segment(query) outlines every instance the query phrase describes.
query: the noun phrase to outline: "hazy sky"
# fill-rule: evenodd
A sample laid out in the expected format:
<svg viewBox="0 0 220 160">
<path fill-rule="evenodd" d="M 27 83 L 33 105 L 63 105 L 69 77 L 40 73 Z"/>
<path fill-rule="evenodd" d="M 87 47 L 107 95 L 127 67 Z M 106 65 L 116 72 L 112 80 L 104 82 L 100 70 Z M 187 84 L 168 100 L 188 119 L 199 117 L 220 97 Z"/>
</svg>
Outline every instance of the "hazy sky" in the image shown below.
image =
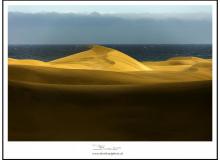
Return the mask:
<svg viewBox="0 0 220 160">
<path fill-rule="evenodd" d="M 9 6 L 9 11 L 18 12 L 32 13 L 41 12 L 53 12 L 66 13 L 70 12 L 83 13 L 97 12 L 102 13 L 191 13 L 200 12 L 211 13 L 212 8 L 208 5 L 141 5 L 143 6 L 137 5 L 126 5 L 128 6 L 122 5 L 107 5 L 109 6 L 103 5 L 58 5 L 60 6 L 54 5 L 31 5 L 21 5 L 17 6 Z"/>
<path fill-rule="evenodd" d="M 140 44 L 155 43 L 153 44 L 170 43 L 186 44 L 199 43 L 211 43 L 212 33 L 211 6 L 188 6 L 174 6 L 169 5 L 157 6 L 153 5 L 131 6 L 108 6 L 100 6 L 96 5 L 88 6 L 71 5 L 67 6 L 22 6 L 9 6 L 9 44 L 83 44 L 87 43 L 98 44 Z"/>
</svg>

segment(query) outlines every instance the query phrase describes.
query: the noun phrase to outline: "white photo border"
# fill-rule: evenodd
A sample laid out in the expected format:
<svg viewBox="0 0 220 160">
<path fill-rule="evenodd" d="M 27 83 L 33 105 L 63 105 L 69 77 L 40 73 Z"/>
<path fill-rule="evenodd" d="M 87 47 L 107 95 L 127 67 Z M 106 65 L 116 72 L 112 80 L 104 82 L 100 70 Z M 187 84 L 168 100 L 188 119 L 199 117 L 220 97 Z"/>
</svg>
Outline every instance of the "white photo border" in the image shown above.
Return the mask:
<svg viewBox="0 0 220 160">
<path fill-rule="evenodd" d="M 217 111 L 218 103 L 217 94 L 218 96 L 218 76 L 217 69 L 218 65 L 217 30 L 217 1 L 3 1 L 2 14 L 3 12 L 2 23 L 3 38 L 2 41 L 2 72 L 3 76 L 2 87 L 3 91 L 2 98 L 2 102 L 3 106 L 2 111 L 3 121 L 2 125 L 3 142 L 2 150 L 3 158 L 8 159 L 43 159 L 74 159 L 110 159 L 114 158 L 119 159 L 171 159 L 177 158 L 186 159 L 217 159 L 217 142 L 218 138 L 217 134 L 218 130 L 217 125 L 218 115 Z M 212 115 L 213 119 L 212 128 L 212 141 L 41 141 L 35 142 L 31 141 L 27 142 L 19 141 L 8 141 L 8 6 L 12 5 L 212 5 L 212 47 L 213 69 L 212 92 L 213 100 Z M 105 154 L 101 155 L 93 154 L 94 145 L 98 145 L 115 146 L 120 147 L 120 154 Z"/>
</svg>

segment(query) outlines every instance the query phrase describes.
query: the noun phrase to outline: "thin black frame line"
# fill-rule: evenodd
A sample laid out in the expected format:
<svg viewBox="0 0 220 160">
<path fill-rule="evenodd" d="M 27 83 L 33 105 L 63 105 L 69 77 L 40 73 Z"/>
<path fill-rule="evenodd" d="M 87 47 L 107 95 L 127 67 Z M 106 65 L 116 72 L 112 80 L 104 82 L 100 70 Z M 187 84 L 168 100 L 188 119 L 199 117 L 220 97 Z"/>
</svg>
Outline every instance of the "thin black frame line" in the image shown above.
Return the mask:
<svg viewBox="0 0 220 160">
<path fill-rule="evenodd" d="M 216 68 L 217 76 L 217 106 L 216 110 L 217 114 L 217 134 L 216 138 L 217 144 L 216 150 L 217 154 L 217 160 L 218 158 L 218 0 L 217 0 L 216 9 L 216 13 L 217 11 L 216 16 L 216 26 L 217 24 L 216 28 L 217 27 L 216 31 L 217 31 L 216 35 L 217 33 L 216 40 L 216 46 L 217 48 L 216 47 L 217 51 L 217 70 Z"/>
<path fill-rule="evenodd" d="M 14 1 L 12 0 L 2 0 L 2 159 L 4 159 L 4 93 L 3 95 L 4 91 L 4 2 L 7 1 Z M 218 159 L 218 0 L 208 0 L 211 1 L 216 1 L 216 32 L 217 30 L 216 44 L 217 64 L 216 64 L 217 69 L 216 73 L 217 72 L 217 106 L 216 110 L 217 110 L 217 128 L 216 145 L 217 143 L 216 151 L 217 149 L 216 156 L 217 156 L 216 158 Z M 179 1 L 177 0 L 160 0 L 163 1 Z M 47 0 L 50 1 L 61 1 L 59 0 Z M 29 1 L 27 0 L 17 0 L 20 1 Z M 43 0 L 35 0 L 38 1 L 45 1 Z M 85 0 L 77 0 L 80 1 L 87 1 Z M 133 0 L 125 0 L 128 1 L 135 1 Z M 137 0 L 140 1 L 147 1 L 145 0 Z M 198 0 L 201 1 L 208 1 L 206 0 Z M 185 0 L 188 1 L 194 1 L 192 0 Z M 70 1 L 68 0 L 62 0 L 65 1 Z M 161 1 L 159 0 L 154 0 L 157 1 Z M 94 1 L 96 0 L 92 0 L 90 1 Z M 103 0 L 105 1 L 107 0 Z"/>
<path fill-rule="evenodd" d="M 4 3 L 2 0 L 2 159 L 4 159 L 4 23 L 3 25 L 4 21 Z"/>
<path fill-rule="evenodd" d="M 136 0 L 138 1 L 132 0 L 118 0 L 121 1 L 136 1 L 134 2 L 143 1 L 153 1 L 151 2 L 158 1 L 180 1 L 178 0 Z M 60 0 L 2 0 L 5 1 L 19 1 L 17 2 L 22 1 L 30 1 L 28 2 L 35 1 L 62 1 Z M 200 2 L 205 1 L 218 1 L 216 0 L 179 0 L 182 1 L 199 1 L 197 2 L 202 1 Z M 75 0 L 78 1 L 100 1 L 98 2 L 105 1 L 113 1 L 111 0 Z M 64 1 L 74 1 L 72 0 L 61 0 Z M 112 0 L 115 1 L 119 1 L 117 0 Z"/>
</svg>

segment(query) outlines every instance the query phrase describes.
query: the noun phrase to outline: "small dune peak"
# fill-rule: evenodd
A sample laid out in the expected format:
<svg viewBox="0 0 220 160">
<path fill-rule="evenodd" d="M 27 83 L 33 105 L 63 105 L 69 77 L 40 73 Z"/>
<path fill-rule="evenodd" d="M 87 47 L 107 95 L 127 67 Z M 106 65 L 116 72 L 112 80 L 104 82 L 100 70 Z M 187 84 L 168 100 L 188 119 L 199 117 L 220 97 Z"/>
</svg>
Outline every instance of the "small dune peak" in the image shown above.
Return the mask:
<svg viewBox="0 0 220 160">
<path fill-rule="evenodd" d="M 115 50 L 104 46 L 98 45 L 93 45 L 91 49 L 93 51 L 97 53 L 103 53 L 103 54 L 110 51 Z"/>
</svg>

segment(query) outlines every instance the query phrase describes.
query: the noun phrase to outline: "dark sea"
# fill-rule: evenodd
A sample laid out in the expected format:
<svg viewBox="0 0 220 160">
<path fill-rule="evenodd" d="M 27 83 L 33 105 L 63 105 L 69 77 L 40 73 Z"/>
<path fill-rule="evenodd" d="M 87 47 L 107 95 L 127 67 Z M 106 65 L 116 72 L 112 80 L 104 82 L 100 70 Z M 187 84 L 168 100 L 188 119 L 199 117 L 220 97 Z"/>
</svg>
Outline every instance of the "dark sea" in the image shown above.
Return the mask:
<svg viewBox="0 0 220 160">
<path fill-rule="evenodd" d="M 118 45 L 108 44 L 104 46 L 116 49 L 140 61 L 156 61 L 165 60 L 172 57 L 183 56 L 194 56 L 204 58 L 212 58 L 212 44 L 186 44 L 182 45 L 172 44 L 160 44 L 132 45 L 133 44 L 125 45 Z M 23 59 L 33 59 L 45 61 L 49 61 L 76 53 L 90 49 L 92 45 L 86 45 L 74 44 L 72 45 L 9 45 L 8 49 L 8 53 L 10 58 Z"/>
</svg>

